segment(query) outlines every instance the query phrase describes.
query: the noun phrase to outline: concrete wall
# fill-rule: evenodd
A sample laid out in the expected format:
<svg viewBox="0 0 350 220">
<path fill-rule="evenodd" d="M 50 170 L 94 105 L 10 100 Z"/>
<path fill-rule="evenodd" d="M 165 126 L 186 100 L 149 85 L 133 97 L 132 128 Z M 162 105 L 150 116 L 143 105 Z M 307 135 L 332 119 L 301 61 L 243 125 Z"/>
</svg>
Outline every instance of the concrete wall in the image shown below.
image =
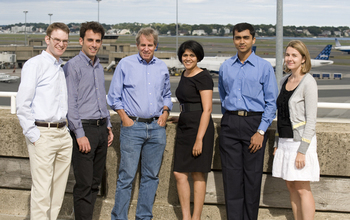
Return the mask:
<svg viewBox="0 0 350 220">
<path fill-rule="evenodd" d="M 315 219 L 350 219 L 350 164 L 349 160 L 350 146 L 350 124 L 334 123 L 317 123 L 318 150 L 321 172 L 321 182 L 312 183 L 312 189 L 314 194 L 317 210 Z M 31 184 L 28 155 L 22 130 L 15 115 L 11 115 L 9 110 L 0 110 L 0 203 L 0 214 L 17 215 L 24 218 L 29 215 L 30 188 Z M 268 143 L 265 154 L 264 172 L 259 214 L 259 219 L 293 219 L 289 201 L 289 195 L 283 180 L 271 177 L 272 157 L 272 148 L 275 126 L 273 124 L 268 131 Z M 155 219 L 181 219 L 181 210 L 177 196 L 177 192 L 174 177 L 172 173 L 174 140 L 175 136 L 175 124 L 167 124 L 167 143 L 159 176 L 160 180 L 153 211 Z M 94 220 L 110 219 L 110 212 L 114 204 L 114 199 L 119 161 L 119 127 L 120 121 L 118 116 L 114 114 L 112 118 L 115 139 L 112 146 L 108 148 L 106 173 L 94 211 Z M 219 121 L 215 121 L 216 128 L 214 154 L 212 169 L 208 176 L 207 190 L 203 212 L 202 219 L 226 219 L 218 142 L 218 134 L 220 130 Z M 71 172 L 67 186 L 66 195 L 60 215 L 60 219 L 73 219 L 72 198 L 72 189 L 74 182 L 74 178 Z M 129 214 L 131 220 L 134 216 L 136 209 L 139 180 L 137 175 L 134 186 Z"/>
</svg>

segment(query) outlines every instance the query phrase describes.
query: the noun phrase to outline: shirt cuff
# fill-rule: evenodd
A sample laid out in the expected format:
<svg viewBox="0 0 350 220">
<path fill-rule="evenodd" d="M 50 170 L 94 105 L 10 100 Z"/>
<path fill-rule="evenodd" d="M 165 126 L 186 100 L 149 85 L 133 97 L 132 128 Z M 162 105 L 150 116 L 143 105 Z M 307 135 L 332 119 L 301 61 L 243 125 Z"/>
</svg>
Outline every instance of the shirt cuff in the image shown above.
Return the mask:
<svg viewBox="0 0 350 220">
<path fill-rule="evenodd" d="M 39 141 L 40 136 L 40 132 L 38 128 L 34 127 L 36 128 L 29 134 L 25 136 L 33 143 L 37 141 L 38 139 Z"/>
<path fill-rule="evenodd" d="M 108 120 L 107 127 L 113 128 L 112 127 L 110 120 Z"/>
<path fill-rule="evenodd" d="M 77 139 L 85 136 L 85 133 L 83 128 L 79 128 L 74 131 L 76 138 Z"/>
<path fill-rule="evenodd" d="M 298 149 L 298 153 L 299 152 L 305 155 L 307 151 L 310 144 L 311 143 L 309 143 L 302 141 L 301 142 L 301 143 Z"/>
<path fill-rule="evenodd" d="M 269 125 L 263 122 L 261 123 L 260 124 L 257 130 L 259 129 L 264 131 L 265 132 L 266 132 L 268 127 L 269 127 Z"/>
<path fill-rule="evenodd" d="M 165 101 L 164 103 L 165 104 L 163 105 L 168 107 L 171 112 L 173 105 L 173 104 L 170 99 L 170 102 Z"/>
</svg>

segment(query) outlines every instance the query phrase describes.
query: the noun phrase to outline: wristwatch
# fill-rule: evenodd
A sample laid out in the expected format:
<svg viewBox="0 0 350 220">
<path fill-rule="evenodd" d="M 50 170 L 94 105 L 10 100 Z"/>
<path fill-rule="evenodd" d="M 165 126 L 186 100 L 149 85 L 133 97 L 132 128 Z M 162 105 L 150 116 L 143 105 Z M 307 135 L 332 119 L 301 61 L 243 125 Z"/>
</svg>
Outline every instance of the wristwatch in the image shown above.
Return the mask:
<svg viewBox="0 0 350 220">
<path fill-rule="evenodd" d="M 162 113 L 164 113 L 165 111 L 169 112 L 167 113 L 170 114 L 170 110 L 168 109 L 163 109 Z"/>
<path fill-rule="evenodd" d="M 264 136 L 265 132 L 263 130 L 259 129 L 257 131 L 260 135 Z"/>
</svg>

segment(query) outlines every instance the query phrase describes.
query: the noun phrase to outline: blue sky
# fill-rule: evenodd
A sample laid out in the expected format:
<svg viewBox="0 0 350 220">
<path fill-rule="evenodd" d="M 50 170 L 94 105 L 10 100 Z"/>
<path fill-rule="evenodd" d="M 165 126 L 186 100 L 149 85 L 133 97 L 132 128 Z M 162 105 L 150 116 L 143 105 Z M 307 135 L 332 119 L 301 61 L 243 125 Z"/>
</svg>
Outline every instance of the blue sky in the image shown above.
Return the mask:
<svg viewBox="0 0 350 220">
<path fill-rule="evenodd" d="M 276 0 L 178 0 L 178 7 L 179 11 L 178 18 L 179 23 L 194 24 L 233 24 L 241 22 L 248 22 L 254 24 L 276 24 Z M 58 21 L 66 23 L 75 22 L 79 23 L 92 20 L 97 21 L 98 13 L 98 4 L 96 0 L 0 0 L 0 25 L 4 25 L 24 22 L 25 17 L 23 11 L 27 9 L 27 22 L 38 22 L 49 23 L 49 13 L 52 13 L 51 21 L 54 22 Z M 163 23 L 175 23 L 176 19 L 176 0 L 103 0 L 99 3 L 100 9 L 100 23 L 113 24 L 125 22 L 133 22 L 150 23 L 154 22 Z M 350 1 L 346 0 L 284 0 L 283 5 L 284 14 L 283 19 L 284 25 L 308 26 L 314 25 L 317 26 L 350 26 Z"/>
</svg>

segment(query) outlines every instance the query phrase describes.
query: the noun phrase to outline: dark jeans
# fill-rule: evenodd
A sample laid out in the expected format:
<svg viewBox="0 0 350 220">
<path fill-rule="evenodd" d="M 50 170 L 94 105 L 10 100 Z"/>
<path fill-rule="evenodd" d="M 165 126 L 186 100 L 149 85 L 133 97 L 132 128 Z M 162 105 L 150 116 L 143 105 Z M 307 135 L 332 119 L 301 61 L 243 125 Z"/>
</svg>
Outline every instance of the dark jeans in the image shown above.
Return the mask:
<svg viewBox="0 0 350 220">
<path fill-rule="evenodd" d="M 263 166 L 264 154 L 266 143 L 266 135 L 263 142 L 263 147 L 255 153 L 250 153 L 248 148 L 250 144 L 250 139 L 256 132 L 261 121 L 261 115 L 244 117 L 230 114 L 226 112 L 223 116 L 221 123 L 220 144 L 220 149 L 224 187 L 227 218 L 229 220 L 257 220 L 258 214 Z"/>
<path fill-rule="evenodd" d="M 101 126 L 91 125 L 83 125 L 85 135 L 88 139 L 92 150 L 88 153 L 83 153 L 79 151 L 79 147 L 75 135 L 71 131 L 71 135 L 73 139 L 73 152 L 72 161 L 76 183 L 73 190 L 74 204 L 75 220 L 91 220 L 92 218 L 94 206 L 105 167 L 108 142 L 108 134 L 107 123 Z"/>
</svg>

